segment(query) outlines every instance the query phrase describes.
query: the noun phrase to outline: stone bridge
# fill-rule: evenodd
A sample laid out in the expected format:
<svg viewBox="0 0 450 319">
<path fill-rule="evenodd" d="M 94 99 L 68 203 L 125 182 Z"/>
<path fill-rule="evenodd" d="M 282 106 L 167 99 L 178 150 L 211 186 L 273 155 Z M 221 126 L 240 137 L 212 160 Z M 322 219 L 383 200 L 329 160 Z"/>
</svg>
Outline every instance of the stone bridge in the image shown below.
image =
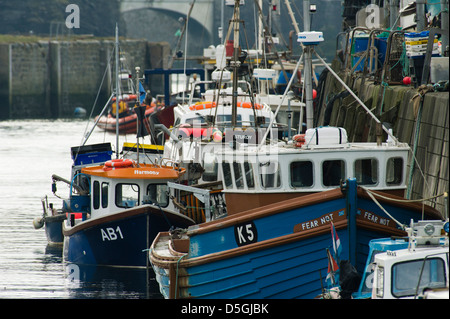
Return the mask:
<svg viewBox="0 0 450 319">
<path fill-rule="evenodd" d="M 144 38 L 152 42 L 159 42 L 164 41 L 169 43 L 171 48 L 175 49 L 179 35 L 178 30 L 182 30 L 184 24 L 184 20 L 188 15 L 192 0 L 121 0 L 121 17 L 126 27 L 126 36 L 133 38 Z M 188 55 L 198 54 L 203 47 L 207 47 L 213 42 L 214 12 L 214 0 L 196 0 L 190 16 L 187 35 L 188 39 Z M 180 49 L 184 51 L 184 41 L 182 41 Z"/>
</svg>

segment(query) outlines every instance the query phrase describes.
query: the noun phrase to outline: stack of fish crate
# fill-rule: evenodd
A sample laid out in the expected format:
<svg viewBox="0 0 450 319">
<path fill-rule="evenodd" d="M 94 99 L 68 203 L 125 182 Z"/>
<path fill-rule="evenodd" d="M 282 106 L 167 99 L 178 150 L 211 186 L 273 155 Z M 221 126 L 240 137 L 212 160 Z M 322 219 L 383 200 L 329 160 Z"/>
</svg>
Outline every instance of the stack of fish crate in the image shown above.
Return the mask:
<svg viewBox="0 0 450 319">
<path fill-rule="evenodd" d="M 405 33 L 405 37 L 406 51 L 407 56 L 411 58 L 423 57 L 426 53 L 429 35 L 429 31 L 424 31 L 422 32 L 417 32 Z M 439 55 L 438 39 L 436 38 L 434 39 L 432 55 L 435 56 Z"/>
</svg>

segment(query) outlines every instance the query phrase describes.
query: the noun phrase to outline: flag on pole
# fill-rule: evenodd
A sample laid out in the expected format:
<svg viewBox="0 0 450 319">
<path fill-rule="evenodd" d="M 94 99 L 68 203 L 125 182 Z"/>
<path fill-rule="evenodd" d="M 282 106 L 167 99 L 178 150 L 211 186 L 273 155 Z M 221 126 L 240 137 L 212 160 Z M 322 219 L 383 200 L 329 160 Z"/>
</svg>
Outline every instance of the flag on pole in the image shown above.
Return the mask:
<svg viewBox="0 0 450 319">
<path fill-rule="evenodd" d="M 335 260 L 332 256 L 328 248 L 326 249 L 327 253 L 328 263 L 328 268 L 326 280 L 328 287 L 332 287 L 335 286 L 339 279 L 338 278 L 338 273 L 339 269 L 338 265 Z"/>
<path fill-rule="evenodd" d="M 142 84 L 141 83 L 140 81 L 139 84 L 139 93 L 140 101 L 139 99 L 140 104 L 143 104 L 146 96 L 146 92 Z"/>
<path fill-rule="evenodd" d="M 335 256 L 339 261 L 339 257 L 342 250 L 341 243 L 335 228 L 333 222 L 331 222 L 331 229 L 333 245 L 333 248 Z"/>
</svg>

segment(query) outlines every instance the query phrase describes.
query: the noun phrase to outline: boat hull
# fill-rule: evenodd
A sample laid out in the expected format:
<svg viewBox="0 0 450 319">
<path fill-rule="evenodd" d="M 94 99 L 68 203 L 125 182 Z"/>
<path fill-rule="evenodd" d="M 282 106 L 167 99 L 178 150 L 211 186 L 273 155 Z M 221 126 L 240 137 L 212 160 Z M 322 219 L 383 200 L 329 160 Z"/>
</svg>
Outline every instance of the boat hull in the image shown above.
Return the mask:
<svg viewBox="0 0 450 319">
<path fill-rule="evenodd" d="M 313 298 L 321 294 L 327 272 L 328 264 L 326 249 L 332 249 L 331 226 L 332 221 L 340 239 L 342 248 L 341 260 L 349 260 L 361 274 L 364 270 L 365 264 L 369 251 L 368 244 L 370 240 L 391 235 L 401 236 L 406 234 L 374 203 L 361 192 L 342 191 L 338 189 L 317 194 L 308 195 L 252 210 L 199 226 L 188 231 L 186 240 L 190 249 L 177 249 L 175 241 L 170 238 L 169 234 L 160 234 L 153 244 L 150 254 L 150 258 L 162 295 L 167 298 L 297 298 L 307 299 Z M 408 224 L 412 218 L 418 220 L 422 217 L 421 205 L 399 205 L 385 202 L 386 208 L 400 223 Z M 433 211 L 431 218 L 436 218 Z"/>
<path fill-rule="evenodd" d="M 132 134 L 136 133 L 137 129 L 137 125 L 136 123 L 137 117 L 135 113 L 134 113 L 124 117 L 119 118 L 119 134 Z M 98 119 L 98 124 L 97 124 L 99 128 L 109 132 L 116 132 L 116 122 L 117 122 L 116 118 L 108 114 L 107 116 L 103 116 Z M 148 117 L 150 113 L 147 109 L 145 116 Z"/>
<path fill-rule="evenodd" d="M 44 218 L 45 227 L 45 231 L 48 243 L 51 246 L 62 246 L 63 244 L 64 238 L 62 230 L 63 226 L 63 223 L 66 218 L 65 214 L 57 214 L 59 215 L 52 216 L 48 216 Z"/>
<path fill-rule="evenodd" d="M 68 222 L 64 224 L 63 232 L 64 236 L 64 260 L 70 263 L 92 265 L 134 267 L 146 267 L 148 263 L 147 251 L 150 244 L 159 232 L 168 230 L 172 227 L 187 227 L 193 224 L 192 220 L 182 215 L 147 205 L 135 208 L 127 209 L 123 211 L 95 219 L 83 221 L 72 227 L 68 226 Z"/>
<path fill-rule="evenodd" d="M 159 123 L 163 124 L 167 127 L 173 125 L 174 118 L 172 106 L 166 107 L 156 106 L 147 107 L 144 116 L 146 120 L 144 122 L 146 126 L 148 132 L 150 132 L 149 121 L 149 117 L 152 116 L 154 123 Z M 119 119 L 119 134 L 135 134 L 137 131 L 137 114 L 133 112 L 128 115 L 120 118 Z M 95 119 L 98 120 L 98 127 L 106 131 L 114 133 L 116 132 L 116 126 L 117 120 L 115 116 L 108 114 Z"/>
</svg>

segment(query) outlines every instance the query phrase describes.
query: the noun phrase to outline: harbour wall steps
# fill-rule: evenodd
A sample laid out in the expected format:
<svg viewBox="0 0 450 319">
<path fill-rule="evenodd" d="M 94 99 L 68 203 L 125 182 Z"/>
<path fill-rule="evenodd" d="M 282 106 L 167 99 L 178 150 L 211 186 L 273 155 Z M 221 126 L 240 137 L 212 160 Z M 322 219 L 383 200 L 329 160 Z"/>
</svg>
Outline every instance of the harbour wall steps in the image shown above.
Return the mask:
<svg viewBox="0 0 450 319">
<path fill-rule="evenodd" d="M 380 120 L 387 127 L 392 129 L 394 134 L 400 142 L 408 143 L 411 148 L 409 164 L 405 178 L 410 188 L 409 193 L 411 199 L 426 198 L 449 191 L 449 92 L 420 91 L 424 93 L 422 103 L 419 98 L 415 103 L 413 98 L 419 92 L 419 88 L 401 85 L 383 85 L 367 80 L 363 81 L 362 77 L 356 73 L 352 74 L 342 71 L 337 72 L 344 81 L 358 96 L 364 103 Z M 376 129 L 375 123 L 367 113 L 351 95 L 342 94 L 343 97 L 335 99 L 334 103 L 330 103 L 327 111 L 326 103 L 334 96 L 346 90 L 329 72 L 322 94 L 323 107 L 319 108 L 318 121 L 320 125 L 330 125 L 344 127 L 347 131 L 349 140 L 354 142 L 363 141 L 376 142 Z M 439 197 L 438 200 L 426 202 L 443 213 L 445 206 L 444 197 Z M 339 70 L 339 66 L 333 61 L 333 70 Z M 387 140 L 387 134 L 384 134 L 383 140 Z"/>
<path fill-rule="evenodd" d="M 97 95 L 99 95 L 94 114 L 99 112 L 112 93 L 111 72 L 114 72 L 114 40 L 85 39 L 83 40 L 51 41 L 40 41 L 28 43 L 0 43 L 0 102 L 0 119 L 37 118 L 50 118 L 73 117 L 75 108 L 82 107 L 90 113 Z M 170 50 L 169 44 L 164 42 L 155 43 L 144 40 L 120 40 L 121 54 L 125 55 L 128 67 L 134 76 L 136 66 L 141 67 L 141 77 L 144 69 L 165 67 Z M 150 82 L 150 90 L 163 92 L 161 76 L 154 75 Z M 112 67 L 107 68 L 109 60 Z"/>
</svg>

